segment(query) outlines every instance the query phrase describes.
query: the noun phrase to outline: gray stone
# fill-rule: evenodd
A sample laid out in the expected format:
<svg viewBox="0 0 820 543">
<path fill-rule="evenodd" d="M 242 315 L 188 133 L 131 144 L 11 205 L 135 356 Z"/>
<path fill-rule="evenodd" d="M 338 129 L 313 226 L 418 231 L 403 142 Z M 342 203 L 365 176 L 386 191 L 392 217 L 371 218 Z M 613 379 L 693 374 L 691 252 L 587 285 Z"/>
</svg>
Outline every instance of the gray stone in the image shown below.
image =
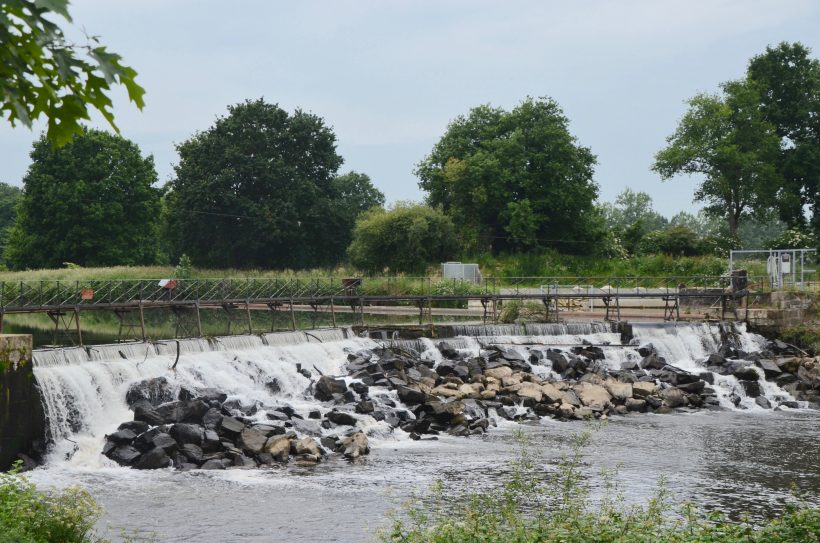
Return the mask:
<svg viewBox="0 0 820 543">
<path fill-rule="evenodd" d="M 332 401 L 334 394 L 343 394 L 347 391 L 347 387 L 343 379 L 335 379 L 329 376 L 321 376 L 317 382 L 314 389 L 314 397 L 321 401 Z"/>
<path fill-rule="evenodd" d="M 240 433 L 237 444 L 243 451 L 253 454 L 261 452 L 268 438 L 265 434 L 257 430 L 250 428 L 244 428 Z"/>
</svg>

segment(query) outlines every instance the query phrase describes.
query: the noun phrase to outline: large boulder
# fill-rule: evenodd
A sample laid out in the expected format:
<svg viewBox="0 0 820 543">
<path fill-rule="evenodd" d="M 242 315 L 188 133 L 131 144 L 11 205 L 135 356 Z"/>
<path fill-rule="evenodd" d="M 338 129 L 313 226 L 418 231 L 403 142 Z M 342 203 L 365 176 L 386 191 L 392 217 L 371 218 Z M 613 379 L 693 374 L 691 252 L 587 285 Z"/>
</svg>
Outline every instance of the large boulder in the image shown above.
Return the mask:
<svg viewBox="0 0 820 543">
<path fill-rule="evenodd" d="M 653 394 L 657 387 L 654 382 L 640 381 L 632 384 L 633 396 L 637 398 L 645 398 Z"/>
<path fill-rule="evenodd" d="M 656 352 L 652 352 L 644 357 L 639 365 L 643 369 L 656 369 L 661 370 L 666 364 L 665 358 L 658 356 Z"/>
<path fill-rule="evenodd" d="M 131 384 L 126 393 L 126 402 L 131 409 L 139 401 L 143 400 L 155 407 L 165 403 L 170 402 L 176 399 L 176 388 L 168 382 L 167 378 L 163 377 L 157 377 L 144 380 Z"/>
<path fill-rule="evenodd" d="M 343 379 L 335 379 L 329 376 L 321 376 L 317 382 L 314 389 L 314 397 L 321 401 L 330 401 L 334 399 L 333 394 L 343 394 L 347 391 L 347 387 Z"/>
<path fill-rule="evenodd" d="M 106 456 L 120 465 L 130 465 L 140 457 L 141 452 L 131 445 L 120 445 L 107 452 Z"/>
<path fill-rule="evenodd" d="M 741 367 L 736 367 L 732 372 L 735 377 L 740 380 L 751 381 L 757 381 L 759 378 L 759 374 L 753 366 L 745 366 Z"/>
<path fill-rule="evenodd" d="M 236 443 L 239 448 L 250 454 L 257 454 L 262 451 L 268 439 L 265 433 L 253 428 L 244 428 L 240 433 Z"/>
<path fill-rule="evenodd" d="M 181 423 L 177 423 L 170 427 L 169 434 L 181 445 L 189 443 L 201 446 L 203 438 L 203 428 L 195 424 Z"/>
<path fill-rule="evenodd" d="M 416 387 L 404 386 L 399 386 L 397 389 L 397 393 L 400 400 L 407 405 L 416 405 L 424 403 L 427 395 Z"/>
<path fill-rule="evenodd" d="M 556 403 L 560 402 L 563 398 L 563 393 L 556 386 L 551 383 L 543 383 L 541 386 L 541 391 L 543 396 L 542 400 L 547 400 L 552 403 Z"/>
<path fill-rule="evenodd" d="M 612 397 L 616 400 L 623 402 L 632 397 L 633 395 L 633 391 L 632 384 L 615 381 L 611 379 L 607 379 L 603 385 Z"/>
<path fill-rule="evenodd" d="M 522 398 L 530 398 L 537 402 L 541 402 L 543 394 L 540 386 L 534 383 L 528 382 L 520 383 L 515 393 Z"/>
<path fill-rule="evenodd" d="M 583 405 L 588 407 L 594 411 L 603 411 L 608 405 L 612 398 L 610 394 L 603 386 L 586 383 L 581 383 L 572 387 Z"/>
<path fill-rule="evenodd" d="M 498 367 L 487 369 L 484 373 L 486 377 L 492 377 L 500 380 L 513 374 L 513 370 L 508 366 L 498 366 Z"/>
<path fill-rule="evenodd" d="M 282 463 L 287 463 L 291 447 L 291 441 L 296 435 L 288 433 L 290 434 L 278 435 L 270 437 L 264 446 L 264 450 L 272 456 L 273 460 Z"/>
<path fill-rule="evenodd" d="M 311 437 L 306 437 L 301 439 L 292 441 L 291 447 L 294 454 L 299 455 L 309 454 L 319 458 L 324 455 L 324 451 L 316 440 Z"/>
<path fill-rule="evenodd" d="M 158 469 L 168 467 L 172 465 L 172 461 L 166 452 L 162 447 L 155 447 L 140 457 L 133 465 L 134 468 L 143 470 L 148 469 Z"/>
<path fill-rule="evenodd" d="M 368 441 L 366 435 L 360 431 L 352 434 L 346 437 L 341 441 L 340 448 L 343 455 L 350 460 L 354 460 L 362 456 L 369 454 L 370 450 Z"/>
<path fill-rule="evenodd" d="M 687 402 L 685 395 L 680 389 L 673 387 L 661 391 L 660 394 L 664 405 L 670 408 L 683 407 Z"/>
</svg>

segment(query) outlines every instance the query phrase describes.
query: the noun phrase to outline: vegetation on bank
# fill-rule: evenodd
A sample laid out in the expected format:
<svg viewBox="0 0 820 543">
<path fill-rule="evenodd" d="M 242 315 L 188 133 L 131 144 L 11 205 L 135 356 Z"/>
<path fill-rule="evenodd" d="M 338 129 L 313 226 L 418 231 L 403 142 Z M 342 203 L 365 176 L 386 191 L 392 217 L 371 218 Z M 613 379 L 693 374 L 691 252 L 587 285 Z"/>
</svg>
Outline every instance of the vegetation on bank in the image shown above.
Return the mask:
<svg viewBox="0 0 820 543">
<path fill-rule="evenodd" d="M 39 491 L 27 478 L 13 470 L 8 473 L 0 473 L 0 543 L 107 543 L 94 534 L 94 526 L 102 514 L 102 510 L 87 491 L 77 488 L 62 490 Z"/>
<path fill-rule="evenodd" d="M 582 452 L 590 438 L 590 432 L 574 437 L 571 450 L 559 463 L 554 473 L 544 474 L 539 468 L 539 460 L 523 442 L 521 454 L 500 489 L 471 494 L 456 505 L 444 500 L 445 490 L 440 481 L 434 488 L 431 500 L 414 499 L 401 510 L 391 514 L 391 526 L 380 533 L 381 541 L 388 543 L 468 543 L 490 541 L 497 543 L 820 543 L 820 509 L 793 504 L 779 517 L 757 526 L 747 522 L 733 522 L 721 513 L 704 513 L 691 503 L 676 510 L 670 500 L 670 494 L 661 483 L 655 495 L 645 505 L 629 505 L 618 489 L 615 474 L 603 472 L 605 494 L 599 505 L 591 505 L 588 484 L 582 471 Z"/>
</svg>

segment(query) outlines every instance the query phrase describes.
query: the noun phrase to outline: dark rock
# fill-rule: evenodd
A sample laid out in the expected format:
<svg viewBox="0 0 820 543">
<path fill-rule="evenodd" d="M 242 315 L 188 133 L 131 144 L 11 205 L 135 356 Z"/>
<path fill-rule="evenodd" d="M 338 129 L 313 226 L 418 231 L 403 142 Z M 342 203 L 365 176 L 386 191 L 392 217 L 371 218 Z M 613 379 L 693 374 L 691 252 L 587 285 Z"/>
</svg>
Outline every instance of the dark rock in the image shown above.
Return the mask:
<svg viewBox="0 0 820 543">
<path fill-rule="evenodd" d="M 790 408 L 795 409 L 799 408 L 799 403 L 796 401 L 781 401 L 783 402 L 779 402 L 779 406 L 781 406 Z"/>
<path fill-rule="evenodd" d="M 141 452 L 131 445 L 120 445 L 107 452 L 106 456 L 120 465 L 130 465 L 140 457 Z"/>
<path fill-rule="evenodd" d="M 223 403 L 227 400 L 227 394 L 216 389 L 212 388 L 205 388 L 201 389 L 197 389 L 195 397 L 191 399 L 199 399 L 209 404 L 216 406 Z"/>
<path fill-rule="evenodd" d="M 643 399 L 645 400 L 647 405 L 652 408 L 655 409 L 659 408 L 662 404 L 662 400 L 656 396 L 647 396 Z"/>
<path fill-rule="evenodd" d="M 203 417 L 202 421 L 203 425 L 206 429 L 216 430 L 220 426 L 223 416 L 219 409 L 212 407 L 207 411 Z"/>
<path fill-rule="evenodd" d="M 172 465 L 172 461 L 165 450 L 161 447 L 157 446 L 140 457 L 133 465 L 134 468 L 143 470 L 148 469 L 158 469 L 168 467 Z M 168 434 L 162 434 L 166 436 Z"/>
<path fill-rule="evenodd" d="M 246 426 L 240 421 L 233 417 L 227 416 L 223 416 L 217 432 L 221 435 L 226 435 L 236 438 L 243 429 Z"/>
<path fill-rule="evenodd" d="M 134 421 L 146 423 L 151 426 L 155 426 L 164 424 L 162 417 L 158 414 L 156 412 L 152 405 L 146 400 L 140 400 L 132 407 L 134 411 Z"/>
<path fill-rule="evenodd" d="M 659 370 L 664 368 L 663 367 L 667 364 L 664 358 L 657 355 L 657 353 L 651 353 L 642 359 L 640 366 L 643 369 L 655 369 Z"/>
<path fill-rule="evenodd" d="M 334 410 L 327 413 L 326 418 L 335 424 L 340 425 L 355 426 L 357 422 L 357 419 L 348 413 Z"/>
<path fill-rule="evenodd" d="M 179 452 L 189 461 L 198 465 L 202 463 L 203 454 L 203 450 L 198 446 L 192 443 L 186 443 L 181 447 Z"/>
<path fill-rule="evenodd" d="M 364 414 L 368 414 L 372 413 L 375 409 L 373 402 L 367 400 L 363 400 L 356 404 L 355 409 L 357 413 Z"/>
<path fill-rule="evenodd" d="M 282 390 L 281 384 L 279 382 L 277 378 L 273 378 L 268 381 L 265 384 L 266 389 L 273 394 L 279 394 Z"/>
<path fill-rule="evenodd" d="M 151 441 L 153 448 L 162 448 L 168 455 L 172 455 L 174 453 L 178 450 L 179 445 L 173 437 L 167 433 L 160 433 L 153 437 Z"/>
<path fill-rule="evenodd" d="M 713 385 L 715 381 L 713 372 L 702 372 L 698 374 L 698 377 L 702 380 L 711 385 Z"/>
<path fill-rule="evenodd" d="M 361 382 L 354 382 L 349 385 L 349 388 L 356 392 L 357 394 L 362 395 L 367 395 L 369 391 L 369 387 L 365 384 Z"/>
<path fill-rule="evenodd" d="M 756 397 L 755 400 L 756 404 L 762 408 L 766 409 L 770 409 L 772 408 L 771 404 L 767 398 L 766 397 L 761 395 L 761 396 Z"/>
<path fill-rule="evenodd" d="M 651 354 L 655 353 L 656 351 L 652 343 L 647 343 L 639 346 L 637 350 L 640 356 L 645 358 Z"/>
<path fill-rule="evenodd" d="M 551 362 L 553 370 L 558 373 L 563 373 L 568 367 L 568 361 L 565 355 L 559 351 L 550 349 L 546 353 L 547 359 Z"/>
<path fill-rule="evenodd" d="M 226 469 L 226 459 L 211 459 L 203 463 L 200 469 L 205 470 L 222 470 Z"/>
<path fill-rule="evenodd" d="M 761 391 L 760 386 L 757 380 L 738 380 L 738 382 L 743 388 L 747 397 L 755 398 L 761 395 Z"/>
<path fill-rule="evenodd" d="M 322 415 L 321 416 L 321 411 L 317 410 L 311 410 L 308 415 L 309 420 L 310 419 L 321 419 Z"/>
<path fill-rule="evenodd" d="M 343 394 L 347 391 L 347 387 L 343 379 L 335 379 L 329 376 L 321 376 L 315 385 L 314 394 L 315 398 L 321 401 L 332 401 L 334 394 Z"/>
<path fill-rule="evenodd" d="M 690 394 L 696 394 L 701 392 L 705 388 L 706 382 L 702 380 L 698 380 L 690 383 L 680 384 L 679 383 L 678 388 L 683 391 Z"/>
<path fill-rule="evenodd" d="M 622 362 L 621 367 L 622 371 L 623 370 L 631 371 L 638 370 L 640 367 L 637 361 L 632 360 L 629 360 Z"/>
<path fill-rule="evenodd" d="M 138 436 L 135 432 L 129 429 L 120 430 L 109 435 L 105 437 L 109 441 L 116 444 L 121 444 L 130 443 Z"/>
<path fill-rule="evenodd" d="M 148 423 L 141 421 L 129 421 L 123 423 L 119 425 L 118 430 L 130 430 L 137 435 L 141 434 L 148 430 L 150 427 Z"/>
<path fill-rule="evenodd" d="M 190 443 L 200 446 L 202 443 L 204 431 L 202 427 L 194 424 L 182 423 L 177 423 L 170 427 L 169 434 L 181 445 Z"/>
<path fill-rule="evenodd" d="M 284 421 L 290 420 L 291 417 L 286 413 L 282 411 L 277 409 L 276 409 L 266 411 L 266 417 L 271 420 Z"/>
<path fill-rule="evenodd" d="M 437 346 L 438 349 L 445 358 L 452 359 L 456 359 L 459 357 L 459 353 L 453 346 L 446 342 L 442 340 Z"/>
<path fill-rule="evenodd" d="M 733 375 L 740 380 L 747 381 L 756 381 L 759 379 L 759 375 L 755 369 L 751 366 L 746 366 L 744 367 L 738 367 L 733 370 Z"/>
<path fill-rule="evenodd" d="M 216 431 L 208 429 L 207 428 L 204 432 L 203 442 L 202 447 L 204 452 L 214 452 L 220 449 L 220 439 Z"/>
<path fill-rule="evenodd" d="M 176 390 L 168 381 L 166 377 L 158 377 L 144 380 L 130 385 L 126 394 L 126 402 L 131 409 L 138 401 L 143 400 L 155 407 L 161 404 L 175 400 L 176 394 Z"/>
<path fill-rule="evenodd" d="M 757 359 L 756 364 L 763 370 L 765 378 L 771 380 L 775 379 L 781 375 L 782 371 L 773 360 L 767 359 Z"/>
<path fill-rule="evenodd" d="M 427 399 L 427 395 L 419 390 L 409 387 L 398 387 L 397 392 L 400 400 L 407 405 L 416 405 L 424 403 Z"/>
<path fill-rule="evenodd" d="M 712 353 L 708 358 L 706 362 L 708 366 L 723 366 L 726 362 L 726 358 L 722 355 L 718 353 Z"/>
</svg>

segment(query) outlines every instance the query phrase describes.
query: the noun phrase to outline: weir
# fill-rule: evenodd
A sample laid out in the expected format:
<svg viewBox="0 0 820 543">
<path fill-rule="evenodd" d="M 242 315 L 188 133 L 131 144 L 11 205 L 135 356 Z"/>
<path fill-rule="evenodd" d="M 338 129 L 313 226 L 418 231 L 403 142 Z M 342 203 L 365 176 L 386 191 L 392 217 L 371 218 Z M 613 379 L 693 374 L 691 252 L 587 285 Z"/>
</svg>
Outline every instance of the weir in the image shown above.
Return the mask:
<svg viewBox="0 0 820 543">
<path fill-rule="evenodd" d="M 727 329 L 713 323 L 631 324 L 631 336 L 624 338 L 623 327 L 608 322 L 511 325 L 450 325 L 440 328 L 448 337 L 385 340 L 358 336 L 349 328 L 225 337 L 40 350 L 33 351 L 33 370 L 47 423 L 43 436 L 48 442 L 47 462 L 91 466 L 107 465 L 110 461 L 100 454 L 105 435 L 114 432 L 119 424 L 134 417 L 124 400 L 131 384 L 150 379 L 162 379 L 168 383 L 171 397 L 183 390 L 217 389 L 260 421 L 266 421 L 266 413 L 285 405 L 307 421 L 320 404 L 312 397 L 311 388 L 319 375 L 344 376 L 349 355 L 362 350 L 387 346 L 403 349 L 429 361 L 434 368 L 444 360 L 441 353 L 445 346 L 474 357 L 492 345 L 515 352 L 520 360 L 529 360 L 534 374 L 544 379 L 562 379 L 553 366 L 547 351 L 569 353 L 572 349 L 604 344 L 619 347 L 602 349 L 606 370 L 617 372 L 643 359 L 638 350 L 648 343 L 670 364 L 696 374 L 709 374 L 708 359 L 721 348 Z M 713 375 L 712 379 L 718 406 L 729 410 L 763 410 L 759 401 L 733 375 Z M 728 325 L 737 349 L 753 357 L 766 340 L 747 331 L 743 324 Z M 360 415 L 357 424 L 373 435 L 390 435 L 405 440 L 407 435 L 368 415 Z M 798 405 L 791 393 L 766 380 L 759 394 L 775 405 Z M 396 405 L 399 411 L 406 408 L 393 391 L 371 385 L 370 398 L 378 406 Z M 754 366 L 762 381 L 764 371 Z M 357 380 L 343 377 L 349 385 Z"/>
</svg>

